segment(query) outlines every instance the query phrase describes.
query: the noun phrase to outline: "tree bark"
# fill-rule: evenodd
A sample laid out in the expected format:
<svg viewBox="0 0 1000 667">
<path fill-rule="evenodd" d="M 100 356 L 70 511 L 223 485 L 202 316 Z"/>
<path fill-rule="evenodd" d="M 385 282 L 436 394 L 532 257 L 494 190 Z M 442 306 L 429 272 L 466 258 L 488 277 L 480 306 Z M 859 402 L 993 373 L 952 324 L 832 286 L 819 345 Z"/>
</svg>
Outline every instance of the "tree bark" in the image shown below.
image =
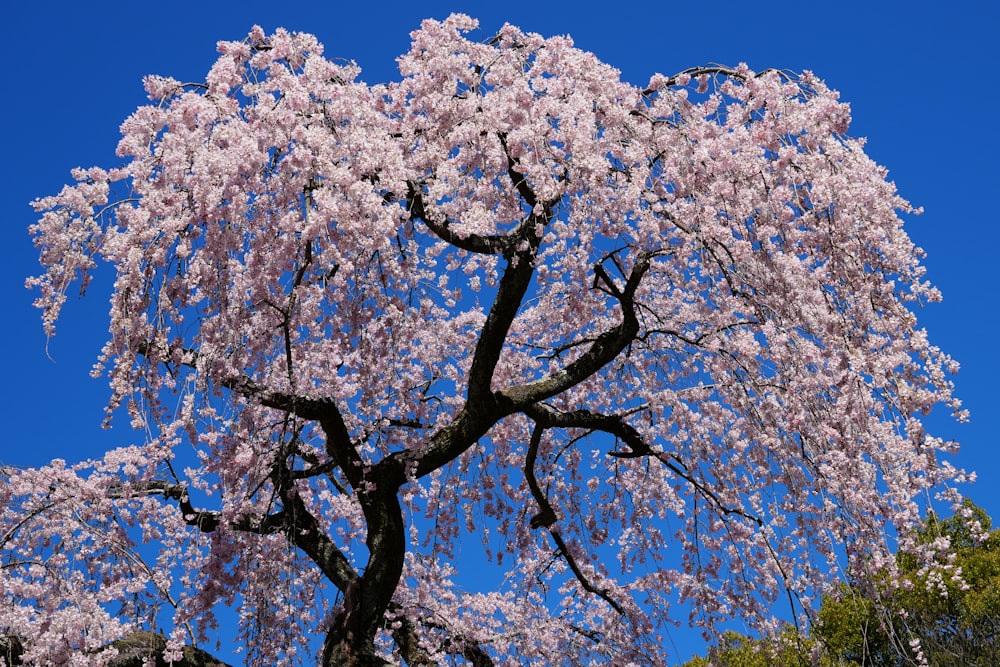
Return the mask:
<svg viewBox="0 0 1000 667">
<path fill-rule="evenodd" d="M 324 644 L 322 663 L 323 667 L 371 667 L 389 664 L 376 656 L 374 641 L 402 574 L 406 546 L 404 521 L 397 494 L 402 479 L 380 479 L 378 475 L 373 475 L 371 491 L 360 490 L 358 494 L 368 525 L 367 542 L 369 558 L 363 573 L 344 590 L 343 606 L 327 634 Z"/>
</svg>

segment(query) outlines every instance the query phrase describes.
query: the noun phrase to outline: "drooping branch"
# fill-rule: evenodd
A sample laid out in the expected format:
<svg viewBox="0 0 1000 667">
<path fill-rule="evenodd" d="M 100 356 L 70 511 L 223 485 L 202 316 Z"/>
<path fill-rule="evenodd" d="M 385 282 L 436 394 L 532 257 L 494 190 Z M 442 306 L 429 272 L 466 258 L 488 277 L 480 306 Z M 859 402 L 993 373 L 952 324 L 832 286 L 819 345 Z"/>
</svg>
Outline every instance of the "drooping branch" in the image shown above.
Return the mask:
<svg viewBox="0 0 1000 667">
<path fill-rule="evenodd" d="M 0 553 L 6 548 L 9 541 L 14 538 L 19 531 L 25 526 L 55 506 L 57 502 L 47 502 L 25 513 L 4 535 L 0 540 Z"/>
<path fill-rule="evenodd" d="M 248 398 L 254 398 L 264 406 L 286 411 L 304 419 L 318 421 L 327 416 L 336 406 L 331 399 L 308 399 L 291 393 L 265 390 L 249 377 L 242 375 L 224 379 L 219 382 L 220 386 Z M 173 352 L 179 352 L 182 360 L 180 365 L 197 370 L 201 354 L 196 350 L 189 348 L 176 348 L 163 346 L 155 347 L 150 341 L 143 341 L 136 350 L 138 354 L 167 363 L 165 359 L 169 358 Z"/>
<path fill-rule="evenodd" d="M 285 392 L 265 390 L 249 377 L 243 375 L 222 380 L 221 386 L 244 397 L 255 399 L 263 406 L 284 411 L 306 420 L 319 422 L 326 435 L 326 452 L 343 471 L 348 481 L 353 487 L 361 483 L 363 462 L 350 435 L 341 412 L 335 401 L 329 398 L 308 398 Z M 180 350 L 183 365 L 196 370 L 200 355 L 198 351 L 186 348 Z M 151 343 L 145 342 L 139 346 L 138 353 L 148 356 L 151 350 Z"/>
<path fill-rule="evenodd" d="M 285 531 L 296 546 L 318 565 L 326 577 L 344 593 L 343 617 L 332 626 L 327 641 L 328 664 L 336 664 L 347 648 L 369 645 L 382 621 L 401 576 L 406 544 L 404 528 L 397 493 L 405 478 L 400 467 L 392 461 L 365 471 L 356 447 L 351 440 L 342 416 L 332 401 L 299 398 L 285 393 L 263 391 L 250 378 L 243 377 L 223 383 L 232 391 L 256 399 L 263 405 L 288 412 L 301 418 L 318 420 L 326 436 L 327 452 L 355 489 L 367 523 L 366 542 L 370 557 L 360 576 L 344 555 L 329 538 L 294 489 L 294 480 L 300 477 L 278 456 L 271 476 L 285 505 L 281 512 L 261 517 L 243 517 L 230 523 L 231 529 L 261 534 Z M 216 531 L 222 523 L 222 513 L 194 508 L 184 485 L 155 481 L 129 489 L 129 493 L 159 494 L 177 501 L 186 522 L 204 532 Z M 393 633 L 409 665 L 432 664 L 417 642 L 407 640 L 408 634 L 401 630 Z M 488 654 L 470 642 L 453 639 L 452 650 L 472 657 L 474 664 L 490 665 Z M 187 356 L 190 366 L 197 362 L 196 352 Z M 464 442 L 475 442 L 479 435 L 460 438 Z M 112 492 L 119 496 L 125 493 L 123 487 Z M 453 435 L 456 430 L 444 432 Z"/>
<path fill-rule="evenodd" d="M 604 415 L 582 410 L 564 412 L 547 405 L 539 403 L 525 408 L 524 412 L 538 423 L 547 427 L 578 428 L 604 432 L 613 435 L 629 447 L 629 451 L 612 451 L 608 455 L 621 459 L 651 457 L 656 459 L 674 474 L 683 479 L 723 515 L 740 515 L 758 525 L 763 525 L 762 519 L 740 508 L 726 506 L 715 492 L 689 472 L 678 457 L 667 453 L 655 451 L 634 427 L 627 423 L 621 415 Z"/>
<path fill-rule="evenodd" d="M 526 407 L 524 411 L 532 420 L 548 428 L 577 428 L 600 431 L 613 435 L 628 445 L 634 451 L 649 451 L 649 447 L 639 432 L 620 415 L 606 415 L 584 410 L 562 411 L 543 403 L 538 403 Z"/>
<path fill-rule="evenodd" d="M 245 516 L 229 523 L 232 529 L 265 535 L 287 530 L 293 543 L 315 562 L 331 582 L 343 592 L 356 583 L 358 576 L 347 558 L 325 533 L 293 488 L 292 480 L 302 476 L 289 469 L 279 460 L 277 474 L 273 471 L 271 476 L 285 504 L 284 511 L 260 517 Z M 221 382 L 222 386 L 240 395 L 258 400 L 264 406 L 285 411 L 300 418 L 319 422 L 326 436 L 326 451 L 354 488 L 362 483 L 362 460 L 351 439 L 342 415 L 332 399 L 308 399 L 282 392 L 270 392 L 262 389 L 247 376 L 239 376 Z M 152 480 L 128 491 L 160 495 L 177 501 L 186 523 L 206 533 L 213 532 L 221 525 L 221 512 L 196 509 L 191 503 L 187 489 L 184 485 Z M 181 355 L 185 366 L 197 368 L 199 352 L 185 348 Z M 146 343 L 140 347 L 139 354 L 148 355 L 151 347 Z"/>
<path fill-rule="evenodd" d="M 727 506 L 709 486 L 695 478 L 677 457 L 663 452 L 657 452 L 647 445 L 645 449 L 641 448 L 625 452 L 614 451 L 609 453 L 610 456 L 623 459 L 649 456 L 656 459 L 673 473 L 687 482 L 696 492 L 707 500 L 722 515 L 737 515 L 749 520 L 760 526 L 764 525 L 763 519 L 741 508 Z"/>
<path fill-rule="evenodd" d="M 401 576 L 406 547 L 404 525 L 397 493 L 403 478 L 392 473 L 392 467 L 373 469 L 366 475 L 352 480 L 367 523 L 365 541 L 370 555 L 362 574 L 358 573 L 341 550 L 334 544 L 295 489 L 295 474 L 280 455 L 276 459 L 270 476 L 283 503 L 282 511 L 262 516 L 245 516 L 229 522 L 228 526 L 233 530 L 264 535 L 282 532 L 318 566 L 323 573 L 344 595 L 342 609 L 325 642 L 327 656 L 324 665 L 341 664 L 343 657 L 359 647 L 372 646 L 374 637 L 382 623 Z M 196 509 L 191 502 L 186 486 L 163 481 L 151 481 L 133 485 L 115 485 L 108 490 L 109 497 L 123 498 L 140 494 L 161 495 L 177 502 L 186 522 L 204 533 L 214 532 L 222 526 L 223 518 L 220 512 Z M 393 633 L 409 665 L 433 664 L 415 639 L 417 635 L 411 626 L 409 634 L 402 629 Z M 466 653 L 478 655 L 477 664 L 486 664 L 480 658 L 487 655 L 467 642 L 459 642 Z M 334 426 L 321 424 L 327 433 L 347 434 L 341 420 Z M 383 480 L 379 473 L 391 473 Z M 373 654 L 364 659 L 376 660 Z M 360 475 L 360 467 L 353 471 Z"/>
<path fill-rule="evenodd" d="M 217 511 L 197 509 L 193 506 L 186 485 L 159 480 L 152 480 L 128 485 L 116 484 L 108 488 L 107 497 L 114 499 L 125 499 L 139 495 L 161 495 L 176 502 L 187 525 L 194 527 L 205 533 L 211 533 L 218 529 L 222 523 L 222 514 Z M 229 526 L 235 530 L 263 535 L 272 534 L 281 530 L 285 520 L 283 513 L 279 513 L 259 516 L 244 516 L 234 521 L 229 522 Z"/>
<path fill-rule="evenodd" d="M 505 153 L 507 158 L 508 169 L 508 175 L 526 205 L 533 210 L 538 203 L 537 198 L 534 192 L 523 173 L 517 169 L 517 160 L 512 156 L 507 143 L 507 134 L 503 132 L 499 132 L 498 138 Z"/>
<path fill-rule="evenodd" d="M 552 537 L 560 553 L 583 588 L 590 593 L 598 596 L 607 602 L 615 611 L 624 616 L 625 612 L 621 605 L 610 595 L 609 591 L 598 587 L 591 583 L 579 566 L 556 525 L 559 519 L 554 509 L 539 485 L 534 470 L 538 449 L 545 426 L 536 424 L 529 442 L 525 460 L 524 471 L 527 483 L 534 499 L 540 508 L 540 512 L 531 518 L 531 528 L 545 527 Z"/>
</svg>

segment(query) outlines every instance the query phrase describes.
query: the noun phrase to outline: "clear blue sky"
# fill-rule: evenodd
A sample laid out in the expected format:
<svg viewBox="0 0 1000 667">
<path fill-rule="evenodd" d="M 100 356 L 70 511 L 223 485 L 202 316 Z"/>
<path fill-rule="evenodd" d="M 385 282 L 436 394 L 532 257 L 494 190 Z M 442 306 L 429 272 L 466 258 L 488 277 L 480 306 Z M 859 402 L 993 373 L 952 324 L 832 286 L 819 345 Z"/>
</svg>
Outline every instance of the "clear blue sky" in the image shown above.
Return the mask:
<svg viewBox="0 0 1000 667">
<path fill-rule="evenodd" d="M 59 190 L 73 166 L 113 165 L 119 124 L 144 98 L 140 79 L 149 72 L 200 81 L 214 59 L 217 39 L 242 39 L 255 22 L 269 32 L 278 26 L 317 34 L 328 54 L 357 60 L 367 82 L 395 77 L 394 59 L 408 48 L 408 33 L 423 19 L 461 11 L 480 18 L 485 37 L 506 21 L 546 35 L 571 33 L 577 45 L 622 70 L 625 79 L 643 85 L 656 70 L 666 74 L 709 62 L 814 71 L 852 103 L 855 135 L 869 137 L 868 152 L 887 168 L 903 194 L 927 213 L 910 221 L 909 233 L 928 253 L 929 278 L 944 291 L 945 301 L 917 313 L 933 340 L 962 363 L 957 389 L 973 416 L 966 426 L 933 416 L 932 431 L 963 443 L 956 464 L 979 472 L 981 482 L 964 490 L 1000 522 L 1000 454 L 996 445 L 1000 428 L 1000 346 L 997 342 L 1000 319 L 1000 235 L 995 198 L 1000 192 L 1000 135 L 993 126 L 998 108 L 1000 5 L 996 0 L 904 0 L 648 2 L 369 2 L 289 1 L 49 2 L 21 0 L 4 10 L 6 101 L 0 106 L 2 246 L 8 254 L 0 269 L 6 311 L 0 337 L 8 362 L 8 378 L 0 405 L 0 462 L 36 466 L 58 456 L 73 461 L 142 438 L 123 421 L 108 432 L 100 429 L 107 383 L 87 375 L 105 337 L 108 272 L 99 274 L 92 299 L 70 299 L 57 335 L 48 347 L 23 279 L 37 270 L 36 256 L 25 229 L 34 220 L 28 201 Z"/>
</svg>

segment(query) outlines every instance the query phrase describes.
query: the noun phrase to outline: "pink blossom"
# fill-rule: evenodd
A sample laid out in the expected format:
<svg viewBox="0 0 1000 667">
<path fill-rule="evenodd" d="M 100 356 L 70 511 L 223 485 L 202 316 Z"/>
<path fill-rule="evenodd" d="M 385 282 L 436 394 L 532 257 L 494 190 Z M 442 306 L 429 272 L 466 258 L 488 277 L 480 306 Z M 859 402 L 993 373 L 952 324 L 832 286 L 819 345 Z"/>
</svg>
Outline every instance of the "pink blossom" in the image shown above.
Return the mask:
<svg viewBox="0 0 1000 667">
<path fill-rule="evenodd" d="M 926 433 L 920 418 L 941 403 L 965 418 L 948 377 L 958 367 L 919 327 L 907 305 L 938 300 L 900 217 L 915 212 L 848 132 L 850 108 L 815 76 L 711 66 L 653 78 L 644 90 L 621 81 L 617 70 L 560 38 L 548 39 L 505 25 L 492 41 L 469 35 L 477 21 L 457 15 L 423 23 L 399 63 L 400 81 L 368 86 L 355 65 L 328 60 L 312 35 L 254 28 L 244 42 L 222 42 L 204 88 L 147 76 L 151 103 L 123 123 L 119 168 L 74 171 L 76 183 L 34 204 L 40 219 L 31 229 L 45 272 L 29 280 L 51 336 L 68 290 L 99 264 L 115 268 L 108 340 L 96 367 L 110 379 L 109 415 L 124 407 L 141 443 L 112 450 L 99 460 L 3 472 L 0 630 L 24 637 L 27 661 L 100 665 L 111 642 L 135 630 L 171 622 L 167 657 L 207 637 L 221 607 L 235 608 L 248 664 L 312 664 L 350 664 L 364 656 L 414 664 L 480 654 L 499 664 L 667 664 L 660 633 L 679 620 L 711 630 L 734 616 L 770 628 L 779 600 L 813 601 L 844 573 L 872 583 L 894 581 L 893 535 L 928 566 L 928 585 L 944 589 L 949 543 L 917 544 L 922 498 L 936 491 L 958 504 L 953 485 L 973 477 L 947 463 L 957 447 Z"/>
</svg>

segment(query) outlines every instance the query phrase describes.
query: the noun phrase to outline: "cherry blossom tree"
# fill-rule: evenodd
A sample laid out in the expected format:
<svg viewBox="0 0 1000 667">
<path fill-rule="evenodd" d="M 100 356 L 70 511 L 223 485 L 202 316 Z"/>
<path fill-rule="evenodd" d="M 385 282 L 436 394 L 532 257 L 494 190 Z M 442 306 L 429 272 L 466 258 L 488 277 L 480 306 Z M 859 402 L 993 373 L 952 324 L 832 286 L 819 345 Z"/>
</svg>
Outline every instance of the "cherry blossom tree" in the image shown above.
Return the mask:
<svg viewBox="0 0 1000 667">
<path fill-rule="evenodd" d="M 896 546 L 932 563 L 948 546 L 914 539 L 927 499 L 960 500 L 953 486 L 969 477 L 944 459 L 956 446 L 926 434 L 920 419 L 940 403 L 962 416 L 948 376 L 955 366 L 917 326 L 912 306 L 937 300 L 899 217 L 914 211 L 848 132 L 850 109 L 814 75 L 708 65 L 635 85 L 564 37 L 546 39 L 506 25 L 487 42 L 471 38 L 476 21 L 458 14 L 415 30 L 397 82 L 369 86 L 353 63 L 326 59 L 314 36 L 254 28 L 244 41 L 224 42 L 203 84 L 150 75 L 144 82 L 151 101 L 124 121 L 117 168 L 77 170 L 74 184 L 34 204 L 41 217 L 32 229 L 45 273 L 31 280 L 50 336 L 70 287 L 104 264 L 115 270 L 108 340 L 95 371 L 110 378 L 109 418 L 127 414 L 142 441 L 93 460 L 5 472 L 0 498 L 0 634 L 17 635 L 25 664 L 106 664 L 115 639 L 168 626 L 167 660 L 208 635 L 222 606 L 235 608 L 247 664 L 383 665 L 664 664 L 665 631 L 681 620 L 707 629 L 736 616 L 767 626 L 775 606 L 803 616 L 843 572 L 867 582 L 892 580 Z M 479 583 L 467 567 L 500 573 Z"/>
</svg>

